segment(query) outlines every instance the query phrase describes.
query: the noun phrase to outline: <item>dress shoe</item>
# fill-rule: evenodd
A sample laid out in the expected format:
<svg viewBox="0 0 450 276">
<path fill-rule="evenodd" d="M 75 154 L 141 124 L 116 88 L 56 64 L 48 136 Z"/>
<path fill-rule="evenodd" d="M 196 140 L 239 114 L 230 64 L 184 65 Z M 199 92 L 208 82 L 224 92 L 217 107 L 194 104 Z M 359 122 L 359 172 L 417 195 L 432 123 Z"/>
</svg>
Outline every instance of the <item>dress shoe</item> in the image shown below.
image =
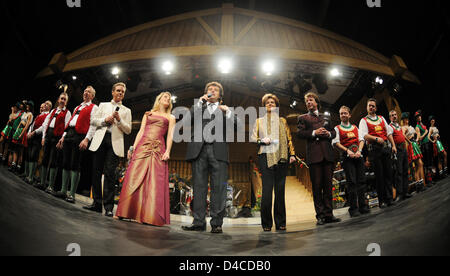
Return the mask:
<svg viewBox="0 0 450 276">
<path fill-rule="evenodd" d="M 287 231 L 287 227 L 285 226 L 279 226 L 281 227 L 276 227 L 276 231 L 280 231 L 283 232 Z"/>
<path fill-rule="evenodd" d="M 108 217 L 113 217 L 114 215 L 112 211 L 105 211 L 105 216 Z"/>
<path fill-rule="evenodd" d="M 202 232 L 206 231 L 206 225 L 200 226 L 195 225 L 192 225 L 188 226 L 182 226 L 182 230 L 187 231 L 193 231 Z"/>
<path fill-rule="evenodd" d="M 320 217 L 317 221 L 317 225 L 320 226 L 325 225 L 326 224 L 325 219 L 321 218 Z"/>
<path fill-rule="evenodd" d="M 361 215 L 369 214 L 371 211 L 368 207 L 366 207 L 359 210 L 359 211 Z"/>
<path fill-rule="evenodd" d="M 102 213 L 102 207 L 96 206 L 98 205 L 92 204 L 94 205 L 87 206 L 83 206 L 83 209 L 99 213 Z"/>
<path fill-rule="evenodd" d="M 65 200 L 67 202 L 72 203 L 70 204 L 75 204 L 75 199 L 72 195 L 68 195 Z"/>
<path fill-rule="evenodd" d="M 223 233 L 222 227 L 220 226 L 212 226 L 212 228 L 211 233 L 215 234 L 219 234 Z"/>
<path fill-rule="evenodd" d="M 397 202 L 395 201 L 390 201 L 387 203 L 387 207 L 390 207 L 398 205 L 397 204 Z"/>
<path fill-rule="evenodd" d="M 327 224 L 334 223 L 342 222 L 341 221 L 341 219 L 337 218 L 333 216 L 333 217 L 326 218 L 325 221 Z"/>
<path fill-rule="evenodd" d="M 349 210 L 349 213 L 351 218 L 355 218 L 361 216 L 360 212 L 356 210 L 357 211 L 355 211 L 350 212 Z"/>
<path fill-rule="evenodd" d="M 54 188 L 49 187 L 44 191 L 47 193 L 53 195 L 57 194 L 56 193 L 53 189 Z"/>
<path fill-rule="evenodd" d="M 67 194 L 64 193 L 60 191 L 59 191 L 55 193 L 54 196 L 61 199 L 65 200 L 67 198 Z"/>
</svg>

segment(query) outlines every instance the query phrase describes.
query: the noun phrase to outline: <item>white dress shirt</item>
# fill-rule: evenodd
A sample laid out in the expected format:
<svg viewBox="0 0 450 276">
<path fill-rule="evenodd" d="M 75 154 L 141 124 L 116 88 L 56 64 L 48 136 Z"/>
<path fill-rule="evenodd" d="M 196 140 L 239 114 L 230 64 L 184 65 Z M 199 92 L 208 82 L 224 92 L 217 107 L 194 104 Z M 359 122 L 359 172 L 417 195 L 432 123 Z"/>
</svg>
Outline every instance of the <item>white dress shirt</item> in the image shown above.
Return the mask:
<svg viewBox="0 0 450 276">
<path fill-rule="evenodd" d="M 85 108 L 90 106 L 92 104 L 91 100 L 90 102 L 86 103 L 83 102 L 78 110 L 78 114 L 75 114 L 73 118 L 70 122 L 69 127 L 75 127 L 77 123 L 79 116 L 80 112 Z M 90 142 L 95 134 L 96 128 L 97 127 L 90 125 L 88 132 L 86 135 L 85 139 L 88 139 Z M 98 108 L 98 106 L 94 105 L 93 109 L 91 111 L 90 118 L 92 118 L 92 116 L 96 111 Z M 63 135 L 64 138 L 67 134 L 67 132 L 66 131 Z M 76 111 L 78 107 L 76 108 L 75 108 L 74 112 Z"/>
<path fill-rule="evenodd" d="M 207 102 L 207 107 L 208 111 L 212 114 L 216 111 L 219 106 L 219 102 L 213 103 Z M 226 118 L 229 119 L 231 118 L 232 114 L 231 110 L 228 110 L 226 113 Z M 197 107 L 201 108 L 203 106 L 203 102 L 201 100 L 197 102 Z"/>
<path fill-rule="evenodd" d="M 35 122 L 36 122 L 35 119 L 30 127 L 28 132 L 29 134 L 34 131 L 37 135 L 41 134 L 43 131 L 43 123 L 38 129 L 34 130 Z M 45 112 L 41 113 L 38 117 L 43 115 L 47 115 L 50 113 L 48 112 Z"/>
<path fill-rule="evenodd" d="M 46 135 L 47 128 L 54 128 L 55 126 L 56 118 L 61 111 L 65 111 L 66 109 L 66 107 L 65 106 L 62 110 L 58 107 L 54 117 L 53 118 L 51 122 L 49 122 L 51 116 L 47 116 L 47 117 L 43 125 L 43 139 L 45 139 Z M 69 110 L 66 114 L 65 121 L 65 127 L 69 122 L 71 117 L 71 113 Z"/>
<path fill-rule="evenodd" d="M 360 141 L 365 141 L 365 139 L 364 137 L 369 134 L 369 132 L 366 120 L 364 118 L 362 119 L 361 120 L 359 126 L 359 136 Z M 393 129 L 387 122 L 383 116 L 377 116 L 373 117 L 371 116 L 367 116 L 371 119 L 376 121 L 377 117 L 381 118 L 384 122 L 387 133 L 387 137 L 388 136 L 392 135 L 394 131 Z"/>
</svg>

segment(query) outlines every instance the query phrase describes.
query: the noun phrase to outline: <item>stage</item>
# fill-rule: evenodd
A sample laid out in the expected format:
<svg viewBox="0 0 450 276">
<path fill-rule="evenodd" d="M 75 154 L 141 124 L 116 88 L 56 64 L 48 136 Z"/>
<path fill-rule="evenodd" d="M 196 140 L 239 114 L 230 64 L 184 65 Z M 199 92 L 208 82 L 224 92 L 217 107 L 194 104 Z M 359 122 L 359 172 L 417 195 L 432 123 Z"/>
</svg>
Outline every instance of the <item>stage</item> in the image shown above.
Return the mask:
<svg viewBox="0 0 450 276">
<path fill-rule="evenodd" d="M 337 211 L 336 215 L 344 220 L 340 223 L 316 228 L 314 220 L 288 225 L 288 233 L 264 233 L 256 219 L 225 220 L 224 235 L 213 235 L 208 232 L 200 233 L 183 232 L 180 225 L 190 224 L 185 217 L 172 216 L 172 225 L 164 227 L 155 227 L 120 221 L 82 210 L 84 200 L 78 200 L 76 205 L 69 204 L 32 187 L 2 167 L 0 167 L 0 200 L 1 216 L 0 255 L 27 255 L 38 256 L 47 255 L 68 256 L 67 246 L 74 243 L 80 245 L 81 256 L 91 256 L 104 255 L 108 256 L 125 255 L 166 256 L 303 256 L 307 255 L 336 256 L 346 255 L 367 256 L 371 254 L 367 250 L 368 245 L 374 243 L 381 245 L 381 256 L 398 255 L 450 255 L 450 177 L 440 182 L 435 186 L 394 207 L 381 210 L 377 208 L 372 210 L 372 214 L 354 219 L 350 219 L 345 209 Z"/>
</svg>

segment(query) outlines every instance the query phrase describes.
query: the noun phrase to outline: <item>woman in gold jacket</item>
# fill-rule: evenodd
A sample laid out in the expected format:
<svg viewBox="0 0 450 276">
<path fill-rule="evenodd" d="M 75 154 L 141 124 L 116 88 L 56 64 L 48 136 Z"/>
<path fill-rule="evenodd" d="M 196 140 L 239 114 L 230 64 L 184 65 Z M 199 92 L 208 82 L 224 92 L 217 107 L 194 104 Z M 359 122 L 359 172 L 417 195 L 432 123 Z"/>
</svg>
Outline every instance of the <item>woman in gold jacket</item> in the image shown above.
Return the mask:
<svg viewBox="0 0 450 276">
<path fill-rule="evenodd" d="M 258 144 L 259 148 L 258 153 L 258 163 L 260 171 L 262 174 L 262 189 L 261 212 L 261 219 L 263 230 L 267 232 L 271 231 L 273 225 L 272 212 L 272 195 L 274 190 L 275 195 L 274 208 L 274 218 L 277 231 L 286 231 L 285 185 L 288 168 L 288 165 L 296 161 L 295 152 L 289 127 L 285 119 L 280 117 L 277 109 L 279 106 L 279 99 L 274 94 L 266 94 L 262 100 L 262 104 L 266 109 L 266 114 L 264 117 L 257 119 L 253 130 L 252 141 Z"/>
</svg>

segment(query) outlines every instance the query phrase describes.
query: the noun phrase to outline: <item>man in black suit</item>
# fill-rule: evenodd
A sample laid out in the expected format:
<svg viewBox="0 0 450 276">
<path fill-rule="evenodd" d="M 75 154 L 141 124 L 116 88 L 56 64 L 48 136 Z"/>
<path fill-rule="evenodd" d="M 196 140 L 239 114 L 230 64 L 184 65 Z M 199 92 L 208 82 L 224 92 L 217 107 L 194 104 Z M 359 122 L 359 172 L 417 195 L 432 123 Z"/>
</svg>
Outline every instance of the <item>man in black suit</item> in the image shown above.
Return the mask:
<svg viewBox="0 0 450 276">
<path fill-rule="evenodd" d="M 228 167 L 229 161 L 228 150 L 228 146 L 226 142 L 226 125 L 230 123 L 237 123 L 238 119 L 226 105 L 222 105 L 223 91 L 223 87 L 219 82 L 207 83 L 204 95 L 200 99 L 191 109 L 192 142 L 188 143 L 186 158 L 187 161 L 192 162 L 192 171 L 193 175 L 192 179 L 194 192 L 194 205 L 193 209 L 194 217 L 193 225 L 181 227 L 186 231 L 206 231 L 206 214 L 208 187 L 208 180 L 210 176 L 210 182 L 211 192 L 210 197 L 211 233 L 222 233 L 223 220 L 225 213 L 228 178 Z M 214 121 L 219 122 L 218 126 L 211 127 Z"/>
<path fill-rule="evenodd" d="M 320 101 L 318 96 L 314 93 L 307 93 L 305 96 L 306 105 L 309 112 L 299 117 L 298 122 L 298 138 L 307 140 L 306 161 L 310 168 L 310 175 L 312 183 L 313 195 L 314 203 L 316 212 L 317 224 L 322 226 L 326 223 L 332 223 L 342 221 L 333 216 L 332 195 L 332 181 L 334 165 L 335 165 L 334 154 L 331 142 L 336 136 L 336 133 L 325 116 L 319 113 Z"/>
</svg>

